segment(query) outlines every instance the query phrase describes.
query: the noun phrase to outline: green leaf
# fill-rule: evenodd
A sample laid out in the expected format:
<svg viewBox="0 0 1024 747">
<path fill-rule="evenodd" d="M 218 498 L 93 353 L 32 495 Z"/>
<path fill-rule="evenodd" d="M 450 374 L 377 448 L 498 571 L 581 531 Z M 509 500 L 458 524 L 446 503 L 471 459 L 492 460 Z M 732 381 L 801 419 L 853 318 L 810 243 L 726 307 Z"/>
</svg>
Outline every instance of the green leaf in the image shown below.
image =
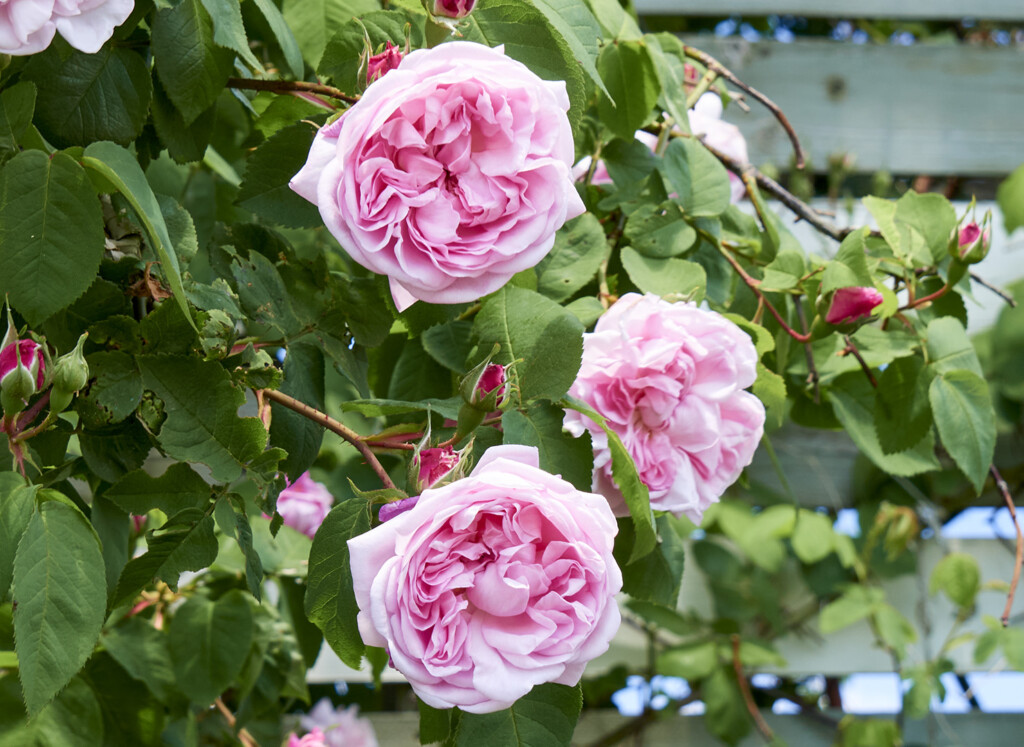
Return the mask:
<svg viewBox="0 0 1024 747">
<path fill-rule="evenodd" d="M 488 714 L 461 713 L 456 728 L 454 743 L 458 747 L 475 747 L 486 744 L 490 747 L 531 747 L 535 745 L 569 745 L 582 708 L 582 691 L 579 686 L 571 687 L 550 683 L 535 687 L 508 709 Z"/>
<path fill-rule="evenodd" d="M 166 633 L 156 630 L 151 622 L 139 616 L 132 616 L 115 628 L 107 630 L 103 635 L 102 642 L 107 652 L 134 678 L 145 684 L 155 697 L 163 703 L 168 703 L 180 695 L 175 692 L 174 674 L 170 662 Z"/>
<path fill-rule="evenodd" d="M 1003 216 L 1005 229 L 1008 234 L 1013 232 L 1019 227 L 1024 226 L 1024 163 L 1015 169 L 999 186 L 997 193 L 997 200 Z"/>
<path fill-rule="evenodd" d="M 263 73 L 263 67 L 250 49 L 242 18 L 240 3 L 235 0 L 201 0 L 212 21 L 214 43 L 235 52 L 251 67 Z"/>
<path fill-rule="evenodd" d="M 151 247 L 156 253 L 160 261 L 162 271 L 173 293 L 176 302 L 190 325 L 195 329 L 181 280 L 180 269 L 160 206 L 137 160 L 126 150 L 109 142 L 97 142 L 89 145 L 85 150 L 82 161 L 83 165 L 96 171 L 113 184 L 129 203 L 142 223 Z"/>
<path fill-rule="evenodd" d="M 103 255 L 104 239 L 102 215 L 98 199 L 85 171 L 71 157 L 57 152 L 51 157 L 41 151 L 30 149 L 11 159 L 0 172 L 0 281 L 0 295 L 7 294 L 12 305 L 33 325 L 37 325 L 81 296 L 93 281 Z"/>
<path fill-rule="evenodd" d="M 884 593 L 881 589 L 859 585 L 851 585 L 842 596 L 825 606 L 821 611 L 819 618 L 819 626 L 822 634 L 828 634 L 846 627 L 870 615 L 884 600 Z"/>
<path fill-rule="evenodd" d="M 707 278 L 704 268 L 697 263 L 676 258 L 657 259 L 642 255 L 632 248 L 626 247 L 621 252 L 621 259 L 623 267 L 640 290 L 647 293 L 654 293 L 670 300 L 684 298 L 699 303 L 703 300 L 706 288 Z"/>
<path fill-rule="evenodd" d="M 249 604 L 241 591 L 235 590 L 227 593 L 215 602 L 201 596 L 194 596 L 179 608 L 171 619 L 168 631 L 170 656 L 178 688 L 197 705 L 208 706 L 228 688 L 241 670 L 250 648 L 253 634 L 253 619 Z"/>
<path fill-rule="evenodd" d="M 824 294 L 842 287 L 874 287 L 874 282 L 867 265 L 865 250 L 865 234 L 867 229 L 857 231 L 853 231 L 843 239 L 838 252 L 833 261 L 828 263 L 822 277 L 820 292 Z"/>
<path fill-rule="evenodd" d="M 138 53 L 121 46 L 105 45 L 98 53 L 90 54 L 74 51 L 64 60 L 52 51 L 35 58 L 26 70 L 26 76 L 38 85 L 38 94 L 34 121 L 42 134 L 56 146 L 85 145 L 96 140 L 109 140 L 126 145 L 140 135 L 146 120 L 152 95 L 152 83 L 146 63 Z"/>
<path fill-rule="evenodd" d="M 224 88 L 231 71 L 234 55 L 228 50 L 217 46 L 214 40 L 213 21 L 200 0 L 182 0 L 173 7 L 156 12 L 152 22 L 151 48 L 155 59 L 156 71 L 167 94 L 181 113 L 185 124 L 190 124 L 214 103 Z"/>
<path fill-rule="evenodd" d="M 628 562 L 632 563 L 655 549 L 658 541 L 651 509 L 648 488 L 640 479 L 633 461 L 617 433 L 610 428 L 603 417 L 583 401 L 570 397 L 565 397 L 560 404 L 583 414 L 592 420 L 603 429 L 607 436 L 612 459 L 612 474 L 614 482 L 622 492 L 633 522 L 635 539 Z"/>
<path fill-rule="evenodd" d="M 237 411 L 245 402 L 245 395 L 232 385 L 230 375 L 216 362 L 174 356 L 146 355 L 138 357 L 146 388 L 152 390 L 163 402 L 167 417 L 160 430 L 158 440 L 165 451 L 176 459 L 207 464 L 215 481 L 229 482 L 239 477 L 246 464 L 262 453 L 267 441 L 267 433 L 259 419 L 254 417 L 238 417 Z M 201 380 L 203 387 L 194 386 Z"/>
<path fill-rule="evenodd" d="M 597 62 L 597 70 L 607 86 L 598 98 L 598 109 L 601 121 L 617 136 L 627 140 L 633 139 L 634 133 L 650 116 L 658 98 L 658 75 L 647 47 L 643 42 L 625 41 L 607 45 L 600 52 Z"/>
<path fill-rule="evenodd" d="M 284 448 L 289 454 L 280 467 L 292 481 L 299 478 L 313 463 L 323 442 L 324 428 L 286 407 L 273 403 L 270 432 L 270 445 Z M 321 411 L 325 410 L 325 365 L 323 355 L 317 347 L 303 343 L 290 345 L 284 363 L 284 380 L 279 390 Z"/>
<path fill-rule="evenodd" d="M 107 593 L 103 562 L 98 539 L 90 524 L 78 509 L 56 500 L 42 502 L 33 514 L 18 546 L 14 564 L 13 597 L 17 604 L 14 613 L 15 648 L 19 662 L 19 672 L 29 716 L 37 715 L 68 682 L 83 665 L 92 652 L 99 635 L 106 609 Z"/>
<path fill-rule="evenodd" d="M 620 519 L 619 526 L 620 535 L 615 545 L 615 555 L 623 576 L 623 591 L 633 599 L 662 604 L 674 609 L 678 602 L 685 562 L 685 553 L 682 540 L 675 530 L 669 517 L 662 515 L 657 518 L 656 524 L 659 541 L 654 550 L 634 562 L 629 562 L 628 554 L 635 544 L 631 522 Z"/>
<path fill-rule="evenodd" d="M 538 282 L 537 291 L 559 303 L 570 297 L 594 278 L 607 251 L 604 230 L 597 218 L 591 213 L 587 213 L 566 223 L 556 234 L 554 247 L 537 266 Z"/>
<path fill-rule="evenodd" d="M 305 164 L 315 132 L 307 123 L 298 123 L 282 129 L 264 143 L 248 158 L 244 178 L 236 201 L 238 205 L 274 223 L 293 228 L 307 228 L 322 225 L 322 220 L 318 208 L 294 192 L 288 185 L 289 181 Z"/>
<path fill-rule="evenodd" d="M 262 14 L 273 34 L 293 75 L 300 80 L 304 74 L 304 64 L 302 54 L 294 34 L 285 19 L 280 9 L 270 0 L 255 0 L 256 6 Z M 307 3 L 311 5 L 316 5 L 315 1 Z"/>
<path fill-rule="evenodd" d="M 196 509 L 187 509 L 172 516 L 164 525 L 147 534 L 148 549 L 146 553 L 129 561 L 122 573 L 112 603 L 115 607 L 130 601 L 143 588 L 157 577 L 176 590 L 180 574 L 186 571 L 197 571 L 208 567 L 216 559 L 218 547 L 214 531 L 214 522 L 212 517 Z"/>
<path fill-rule="evenodd" d="M 941 466 L 934 453 L 934 439 L 930 433 L 911 448 L 896 454 L 886 454 L 882 449 L 874 423 L 875 400 L 876 394 L 863 372 L 859 370 L 836 377 L 828 391 L 828 397 L 832 404 L 836 416 L 859 449 L 877 465 L 891 474 L 907 477 L 937 469 Z"/>
<path fill-rule="evenodd" d="M 634 250 L 648 257 L 655 258 L 677 257 L 692 248 L 697 238 L 696 230 L 682 219 L 683 215 L 681 208 L 673 201 L 667 201 L 657 205 L 644 204 L 630 214 L 624 228 L 624 234 L 629 240 Z"/>
<path fill-rule="evenodd" d="M 968 607 L 972 605 L 980 588 L 980 569 L 977 561 L 972 555 L 961 552 L 952 552 L 944 557 L 934 568 L 931 575 L 929 585 L 929 593 L 934 594 L 941 589 L 953 602 L 961 607 Z"/>
<path fill-rule="evenodd" d="M 323 631 L 325 639 L 341 660 L 349 666 L 358 669 L 365 647 L 359 634 L 356 618 L 357 610 L 350 567 L 348 540 L 370 529 L 370 516 L 369 503 L 356 497 L 335 506 L 327 516 L 315 536 L 309 557 L 308 583 L 305 601 L 306 616 Z"/>
<path fill-rule="evenodd" d="M 464 320 L 457 320 L 432 327 L 423 332 L 420 338 L 424 350 L 437 362 L 455 373 L 462 374 L 466 373 L 467 367 L 465 363 L 471 349 L 472 322 Z"/>
<path fill-rule="evenodd" d="M 559 475 L 582 491 L 590 491 L 592 485 L 593 453 L 589 437 L 575 438 L 562 429 L 564 411 L 559 407 L 550 403 L 538 402 L 530 405 L 526 411 L 509 410 L 501 417 L 505 444 L 521 444 L 538 447 L 541 469 L 553 474 Z"/>
<path fill-rule="evenodd" d="M 332 35 L 354 16 L 362 16 L 380 9 L 379 3 L 374 0 L 283 0 L 282 9 L 284 19 L 289 27 L 294 31 L 297 42 L 306 60 L 312 67 L 316 68 L 324 52 L 325 47 Z"/>
<path fill-rule="evenodd" d="M 543 80 L 564 81 L 570 102 L 568 117 L 575 133 L 581 121 L 586 104 L 586 86 L 582 70 L 566 41 L 548 24 L 540 11 L 517 0 L 479 0 L 473 12 L 463 20 L 460 28 L 466 40 L 484 43 L 491 47 L 503 45 L 505 54 L 525 64 Z"/>
<path fill-rule="evenodd" d="M 37 97 L 37 88 L 32 82 L 24 81 L 7 88 L 0 92 L 0 164 L 19 152 L 18 144 L 23 134 L 31 124 Z"/>
<path fill-rule="evenodd" d="M 929 387 L 928 395 L 938 432 L 944 446 L 958 466 L 973 484 L 977 493 L 981 494 L 993 457 L 996 438 L 995 415 L 986 381 L 969 370 L 954 370 L 945 372 L 933 379 Z"/>
<path fill-rule="evenodd" d="M 602 35 L 600 25 L 585 4 L 571 0 L 528 0 L 528 2 L 540 11 L 548 22 L 563 39 L 586 74 L 602 93 L 607 96 L 611 95 L 598 72 L 595 61 L 598 56 L 598 41 Z"/>
<path fill-rule="evenodd" d="M 509 372 L 511 382 L 518 385 L 523 401 L 540 397 L 556 399 L 565 394 L 574 381 L 582 359 L 582 326 L 573 315 L 551 300 L 535 292 L 516 287 L 505 287 L 487 300 L 475 319 L 473 333 L 481 359 L 497 342 L 501 347 L 493 362 L 510 365 Z"/>
<path fill-rule="evenodd" d="M 831 519 L 826 515 L 804 509 L 800 509 L 791 539 L 793 551 L 803 563 L 812 564 L 824 559 L 834 549 L 834 533 Z"/>
<path fill-rule="evenodd" d="M 929 323 L 926 332 L 926 351 L 930 370 L 937 374 L 942 374 L 964 368 L 980 377 L 984 376 L 977 354 L 961 322 L 953 317 L 940 317 Z"/>
<path fill-rule="evenodd" d="M 153 509 L 158 509 L 170 517 L 187 509 L 204 510 L 209 503 L 212 493 L 211 486 L 185 463 L 170 464 L 162 476 L 156 477 L 141 469 L 128 473 L 108 489 L 103 496 L 130 514 L 143 515 Z"/>
<path fill-rule="evenodd" d="M 875 428 L 883 452 L 887 454 L 897 453 L 912 447 L 927 435 L 932 425 L 932 415 L 928 399 L 927 380 L 922 374 L 924 366 L 922 359 L 916 356 L 909 356 L 894 360 L 879 377 L 874 413 Z"/>
<path fill-rule="evenodd" d="M 666 179 L 677 194 L 675 200 L 689 217 L 720 215 L 728 209 L 731 195 L 728 174 L 723 165 L 696 139 L 676 138 L 670 142 L 664 153 L 662 170 Z"/>
<path fill-rule="evenodd" d="M 6 600 L 11 587 L 16 550 L 19 542 L 33 514 L 36 486 L 27 486 L 24 479 L 14 472 L 0 472 L 0 603 Z"/>
</svg>

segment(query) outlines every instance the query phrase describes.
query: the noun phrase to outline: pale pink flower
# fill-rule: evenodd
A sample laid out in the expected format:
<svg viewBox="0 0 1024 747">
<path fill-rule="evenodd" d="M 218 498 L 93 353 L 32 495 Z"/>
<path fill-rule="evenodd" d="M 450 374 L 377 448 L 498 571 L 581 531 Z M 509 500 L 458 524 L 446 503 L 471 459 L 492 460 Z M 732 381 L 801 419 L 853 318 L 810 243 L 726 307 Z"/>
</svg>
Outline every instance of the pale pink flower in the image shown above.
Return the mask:
<svg viewBox="0 0 1024 747">
<path fill-rule="evenodd" d="M 283 518 L 284 524 L 312 538 L 332 506 L 334 498 L 325 486 L 313 480 L 307 471 L 281 492 L 277 500 L 277 510 Z"/>
<path fill-rule="evenodd" d="M 439 488 L 424 491 L 414 507 L 348 542 L 360 633 L 367 645 L 386 647 L 393 663 L 425 703 L 438 709 L 456 706 L 467 712 L 484 713 L 505 709 L 540 683 L 577 684 L 587 662 L 605 651 L 621 620 L 614 597 L 623 582 L 611 552 L 617 525 L 604 497 L 580 491 L 559 477 L 540 470 L 538 451 L 533 447 L 506 445 L 487 450 L 470 476 Z"/>
<path fill-rule="evenodd" d="M 417 300 L 447 304 L 473 301 L 500 288 L 515 274 L 536 265 L 552 248 L 556 229 L 585 210 L 570 178 L 574 144 L 567 115 L 569 102 L 563 81 L 545 81 L 498 49 L 470 42 L 452 42 L 408 53 L 397 68 L 373 83 L 344 115 L 318 132 L 305 165 L 289 183 L 294 191 L 317 205 L 326 226 L 354 260 L 373 272 L 388 275 L 397 308 L 404 309 Z"/>
<path fill-rule="evenodd" d="M 134 0 L 6 0 L 0 3 L 0 54 L 27 55 L 42 51 L 48 47 L 56 33 L 60 33 L 72 47 L 87 53 L 95 53 L 111 36 L 115 28 L 126 20 L 134 8 Z"/>
<path fill-rule="evenodd" d="M 334 708 L 329 699 L 322 697 L 306 715 L 300 718 L 300 724 L 303 729 L 321 733 L 324 747 L 379 747 L 372 723 L 367 719 L 358 715 L 358 705 L 351 705 L 346 708 Z"/>
<path fill-rule="evenodd" d="M 593 333 L 585 334 L 582 367 L 569 393 L 592 406 L 621 438 L 650 492 L 651 506 L 699 522 L 708 505 L 717 501 L 751 461 L 764 429 L 765 409 L 756 396 L 743 390 L 756 380 L 757 353 L 747 333 L 719 314 L 701 309 L 691 303 L 670 303 L 650 294 L 643 296 L 633 293 L 622 296 L 599 320 Z M 585 415 L 569 410 L 563 424 L 574 436 L 590 430 L 594 451 L 594 490 L 605 495 L 618 515 L 628 514 L 622 495 L 613 480 L 607 434 Z"/>
<path fill-rule="evenodd" d="M 882 294 L 876 289 L 872 287 L 846 287 L 835 290 L 824 321 L 830 324 L 837 325 L 861 320 L 870 317 L 875 307 L 881 304 L 884 300 Z"/>
</svg>

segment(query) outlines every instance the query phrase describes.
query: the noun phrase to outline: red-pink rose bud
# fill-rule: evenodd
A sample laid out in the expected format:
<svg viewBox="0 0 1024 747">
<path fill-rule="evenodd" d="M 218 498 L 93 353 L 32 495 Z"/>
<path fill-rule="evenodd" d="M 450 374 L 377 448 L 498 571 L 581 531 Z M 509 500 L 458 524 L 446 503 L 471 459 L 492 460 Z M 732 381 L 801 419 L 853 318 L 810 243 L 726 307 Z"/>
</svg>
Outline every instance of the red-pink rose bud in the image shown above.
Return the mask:
<svg viewBox="0 0 1024 747">
<path fill-rule="evenodd" d="M 855 322 L 863 318 L 870 317 L 874 309 L 884 301 L 883 296 L 878 290 L 872 287 L 844 287 L 836 290 L 832 298 L 825 320 L 829 324 L 837 325 L 846 323 Z"/>
<path fill-rule="evenodd" d="M 0 353 L 0 385 L 9 380 L 18 373 L 19 366 L 28 374 L 34 384 L 34 392 L 28 392 L 31 394 L 42 389 L 45 381 L 45 365 L 44 352 L 41 345 L 32 340 L 26 339 L 6 346 Z"/>
<path fill-rule="evenodd" d="M 367 64 L 367 84 L 371 83 L 388 72 L 398 67 L 404 56 L 402 50 L 387 40 L 384 50 L 369 57 Z"/>
<path fill-rule="evenodd" d="M 476 0 L 434 0 L 432 11 L 433 15 L 457 19 L 462 18 L 470 14 L 473 10 L 476 4 Z"/>
</svg>

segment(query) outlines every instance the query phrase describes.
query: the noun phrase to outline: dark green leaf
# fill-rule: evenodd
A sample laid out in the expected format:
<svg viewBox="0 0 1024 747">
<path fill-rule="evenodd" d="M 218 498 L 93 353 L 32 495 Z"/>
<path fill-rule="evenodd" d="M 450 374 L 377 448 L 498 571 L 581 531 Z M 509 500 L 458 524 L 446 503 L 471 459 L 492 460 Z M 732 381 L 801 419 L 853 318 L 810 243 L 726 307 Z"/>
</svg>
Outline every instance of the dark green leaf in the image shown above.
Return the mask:
<svg viewBox="0 0 1024 747">
<path fill-rule="evenodd" d="M 984 379 L 968 370 L 952 370 L 935 377 L 929 386 L 928 395 L 937 429 L 943 445 L 980 495 L 984 486 L 994 452 L 996 437 L 995 415 L 987 384 Z"/>
<path fill-rule="evenodd" d="M 248 158 L 244 178 L 237 199 L 237 204 L 270 221 L 287 227 L 300 228 L 319 226 L 322 221 L 317 207 L 292 191 L 288 184 L 291 178 L 299 171 L 306 161 L 315 132 L 308 124 L 298 123 L 282 129 L 264 143 Z"/>
<path fill-rule="evenodd" d="M 32 325 L 37 325 L 81 296 L 93 281 L 103 255 L 104 239 L 102 216 L 99 201 L 84 169 L 67 155 L 58 152 L 51 157 L 42 151 L 33 150 L 23 152 L 9 161 L 0 172 L 0 276 L 0 295 L 7 294 L 12 304 Z"/>
<path fill-rule="evenodd" d="M 628 140 L 632 139 L 636 130 L 645 123 L 658 99 L 658 76 L 646 45 L 641 42 L 626 41 L 606 45 L 598 55 L 597 68 L 609 94 L 599 94 L 598 109 L 602 122 L 618 137 Z"/>
<path fill-rule="evenodd" d="M 520 288 L 506 287 L 488 299 L 475 319 L 473 332 L 478 344 L 479 358 L 488 353 L 496 342 L 502 346 L 493 362 L 511 365 L 508 376 L 519 388 L 523 401 L 539 397 L 556 399 L 565 394 L 575 379 L 582 357 L 582 326 L 574 316 L 549 299 L 537 293 Z"/>
<path fill-rule="evenodd" d="M 241 670 L 251 645 L 253 633 L 253 621 L 249 603 L 239 590 L 229 592 L 215 602 L 201 596 L 194 596 L 179 608 L 171 620 L 168 631 L 170 656 L 178 688 L 197 705 L 208 706 L 228 688 Z"/>
<path fill-rule="evenodd" d="M 593 279 L 607 251 L 604 230 L 595 216 L 589 212 L 565 224 L 556 234 L 554 246 L 549 254 L 537 265 L 538 283 L 537 291 L 557 302 L 564 301 Z"/>
<path fill-rule="evenodd" d="M 153 19 L 151 48 L 155 59 L 155 67 L 165 91 L 181 113 L 185 124 L 190 124 L 214 103 L 224 88 L 230 73 L 234 56 L 229 50 L 216 46 L 214 40 L 213 21 L 200 0 L 182 0 L 175 6 L 158 11 Z"/>
<path fill-rule="evenodd" d="M 325 639 L 342 661 L 354 668 L 359 667 L 365 647 L 359 634 L 356 618 L 357 610 L 350 568 L 348 540 L 367 531 L 370 526 L 369 503 L 359 498 L 354 498 L 335 506 L 324 520 L 314 539 L 309 558 L 308 585 L 305 601 L 306 616 L 323 631 Z"/>
<path fill-rule="evenodd" d="M 560 407 L 549 403 L 532 403 L 526 411 L 510 410 L 502 416 L 502 427 L 504 434 L 504 443 L 536 446 L 539 451 L 541 469 L 560 476 L 581 490 L 590 492 L 592 483 L 593 455 L 589 434 L 585 433 L 583 438 L 574 438 L 562 428 L 564 412 Z"/>
<path fill-rule="evenodd" d="M 146 120 L 152 95 L 152 83 L 146 63 L 138 53 L 122 46 L 106 45 L 94 55 L 75 51 L 63 61 L 53 50 L 34 59 L 25 74 L 38 85 L 35 122 L 42 134 L 56 146 L 85 145 L 96 140 L 110 140 L 126 146 L 141 133 Z"/>
<path fill-rule="evenodd" d="M 229 374 L 216 362 L 173 356 L 147 355 L 138 357 L 146 388 L 151 390 L 163 401 L 167 418 L 160 430 L 158 441 L 168 454 L 178 459 L 203 463 L 209 466 L 214 480 L 229 482 L 237 478 L 246 464 L 260 455 L 266 445 L 267 433 L 259 419 L 254 417 L 238 417 L 237 410 L 245 401 L 244 393 L 232 386 Z M 196 388 L 195 383 L 202 381 L 204 386 Z"/>
<path fill-rule="evenodd" d="M 99 636 L 106 608 L 107 594 L 103 560 L 98 539 L 92 527 L 79 510 L 58 500 L 49 500 L 40 504 L 32 516 L 19 544 L 15 558 L 12 596 L 17 604 L 14 613 L 15 648 L 19 663 L 19 674 L 29 715 L 37 715 L 68 682 L 90 655 Z"/>
</svg>

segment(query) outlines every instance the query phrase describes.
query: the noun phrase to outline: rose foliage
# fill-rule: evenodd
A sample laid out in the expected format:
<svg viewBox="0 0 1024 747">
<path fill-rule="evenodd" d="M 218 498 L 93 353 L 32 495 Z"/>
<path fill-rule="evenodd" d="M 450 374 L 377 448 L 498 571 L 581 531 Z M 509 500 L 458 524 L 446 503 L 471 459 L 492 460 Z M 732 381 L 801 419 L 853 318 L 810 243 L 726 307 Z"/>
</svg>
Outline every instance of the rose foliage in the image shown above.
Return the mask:
<svg viewBox="0 0 1024 747">
<path fill-rule="evenodd" d="M 568 745 L 583 705 L 603 705 L 632 671 L 683 676 L 704 702 L 709 730 L 731 743 L 751 729 L 742 675 L 781 662 L 773 644 L 795 616 L 783 592 L 794 587 L 824 633 L 868 617 L 882 647 L 900 659 L 916 633 L 876 584 L 913 562 L 919 527 L 906 487 L 935 496 L 939 483 L 963 505 L 985 494 L 999 426 L 1020 426 L 1020 361 L 997 341 L 1018 338 L 1024 320 L 1008 310 L 980 357 L 967 337 L 964 298 L 976 293 L 992 234 L 936 193 L 864 198 L 875 225 L 840 230 L 808 211 L 827 242 L 806 251 L 789 230 L 791 214 L 757 188 L 779 189 L 754 171 L 739 179 L 748 154 L 715 64 L 668 33 L 645 33 L 620 5 L 596 0 L 352 1 L 233 1 L 11 0 L 0 4 L 0 278 L 10 324 L 0 354 L 0 744 L 377 744 L 365 715 L 381 709 L 384 690 L 354 687 L 344 697 L 306 680 L 323 647 L 378 680 L 389 666 L 407 683 L 391 701 L 420 710 L 422 739 L 450 744 Z M 868 494 L 861 539 L 836 534 L 824 516 L 797 505 L 772 445 L 804 430 L 855 445 Z M 602 661 L 624 617 L 650 631 L 650 654 L 611 672 Z M 979 587 L 967 555 L 932 578 L 968 619 Z M 909 711 L 939 692 L 945 652 L 906 668 Z M 715 609 L 689 610 L 680 595 L 684 561 L 707 575 Z M 979 658 L 1019 648 L 999 625 L 977 639 Z"/>
</svg>

